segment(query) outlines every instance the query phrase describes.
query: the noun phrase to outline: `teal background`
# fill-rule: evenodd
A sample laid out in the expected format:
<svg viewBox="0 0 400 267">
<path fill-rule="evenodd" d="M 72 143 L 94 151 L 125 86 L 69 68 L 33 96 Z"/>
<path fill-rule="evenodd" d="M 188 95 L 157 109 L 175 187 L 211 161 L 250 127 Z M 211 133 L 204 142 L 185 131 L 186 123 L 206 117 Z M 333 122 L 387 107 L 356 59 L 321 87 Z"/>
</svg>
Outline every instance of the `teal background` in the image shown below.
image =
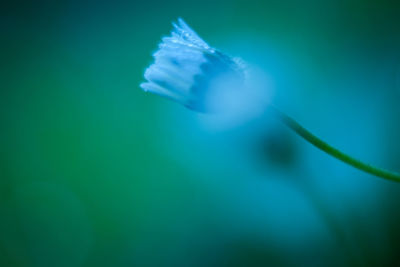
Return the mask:
<svg viewBox="0 0 400 267">
<path fill-rule="evenodd" d="M 172 22 L 181 16 L 211 45 L 256 65 L 266 73 L 274 93 L 273 102 L 313 132 L 335 146 L 361 159 L 389 169 L 400 171 L 400 7 L 397 1 L 326 0 L 244 1 L 40 1 L 3 2 L 0 14 L 1 47 L 0 101 L 0 266 L 384 266 L 397 265 L 400 246 L 399 185 L 359 172 L 318 151 L 283 127 L 270 121 L 267 116 L 259 116 L 235 127 L 209 127 L 206 115 L 199 115 L 176 104 L 141 91 L 139 85 L 161 38 L 170 32 Z"/>
</svg>

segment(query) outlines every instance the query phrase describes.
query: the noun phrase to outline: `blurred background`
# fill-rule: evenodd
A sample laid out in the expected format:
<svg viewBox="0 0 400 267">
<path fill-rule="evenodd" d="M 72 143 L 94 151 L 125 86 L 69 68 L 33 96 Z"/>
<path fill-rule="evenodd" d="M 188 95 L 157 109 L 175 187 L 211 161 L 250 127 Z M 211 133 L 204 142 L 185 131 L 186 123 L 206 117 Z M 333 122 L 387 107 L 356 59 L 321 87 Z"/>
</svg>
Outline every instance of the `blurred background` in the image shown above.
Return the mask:
<svg viewBox="0 0 400 267">
<path fill-rule="evenodd" d="M 358 158 L 389 169 L 400 171 L 400 6 L 398 1 L 346 0 L 298 0 L 106 1 L 26 1 L 3 1 L 0 10 L 1 50 L 0 99 L 0 266 L 397 266 L 400 247 L 400 185 L 362 173 L 320 152 L 266 115 L 264 96 L 329 143 Z M 168 35 L 177 17 L 182 17 L 211 45 L 232 55 L 241 57 L 258 70 L 259 97 L 244 99 L 239 112 L 233 116 L 201 115 L 141 90 L 139 85 L 162 36 Z"/>
</svg>

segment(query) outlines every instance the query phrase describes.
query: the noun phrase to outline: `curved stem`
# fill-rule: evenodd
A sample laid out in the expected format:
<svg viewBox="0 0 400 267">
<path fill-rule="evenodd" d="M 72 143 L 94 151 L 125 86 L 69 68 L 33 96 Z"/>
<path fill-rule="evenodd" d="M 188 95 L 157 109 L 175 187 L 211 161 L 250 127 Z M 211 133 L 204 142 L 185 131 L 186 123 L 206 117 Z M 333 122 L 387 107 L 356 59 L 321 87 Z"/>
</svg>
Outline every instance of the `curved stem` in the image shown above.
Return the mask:
<svg viewBox="0 0 400 267">
<path fill-rule="evenodd" d="M 270 110 L 286 125 L 307 141 L 316 147 L 330 155 L 358 169 L 368 173 L 391 181 L 400 182 L 400 174 L 386 170 L 364 163 L 342 152 L 323 141 L 314 135 L 303 127 L 293 119 L 276 108 L 271 105 Z"/>
</svg>

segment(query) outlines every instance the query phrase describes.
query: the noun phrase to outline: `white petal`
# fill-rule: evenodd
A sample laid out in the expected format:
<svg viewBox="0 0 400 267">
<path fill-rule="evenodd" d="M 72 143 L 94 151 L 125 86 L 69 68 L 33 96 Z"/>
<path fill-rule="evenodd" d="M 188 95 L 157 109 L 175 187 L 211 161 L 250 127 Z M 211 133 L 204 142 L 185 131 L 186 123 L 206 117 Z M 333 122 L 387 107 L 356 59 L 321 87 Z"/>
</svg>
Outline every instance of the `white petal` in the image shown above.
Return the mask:
<svg viewBox="0 0 400 267">
<path fill-rule="evenodd" d="M 183 96 L 187 93 L 191 86 L 191 82 L 186 79 L 180 79 L 180 77 L 174 75 L 173 70 L 170 71 L 162 68 L 156 65 L 152 65 L 151 67 L 147 69 L 145 73 L 145 77 L 148 81 L 158 85 L 179 95 Z"/>
<path fill-rule="evenodd" d="M 177 94 L 170 91 L 153 83 L 147 82 L 143 83 L 141 83 L 140 86 L 145 92 L 150 92 L 170 99 L 176 101 L 180 102 L 185 100 L 182 97 Z"/>
<path fill-rule="evenodd" d="M 179 18 L 178 21 L 178 26 L 174 23 L 173 25 L 178 36 L 183 39 L 183 40 L 193 44 L 199 47 L 207 50 L 210 48 L 208 44 L 201 38 L 200 39 L 199 35 L 186 24 L 183 19 Z"/>
</svg>

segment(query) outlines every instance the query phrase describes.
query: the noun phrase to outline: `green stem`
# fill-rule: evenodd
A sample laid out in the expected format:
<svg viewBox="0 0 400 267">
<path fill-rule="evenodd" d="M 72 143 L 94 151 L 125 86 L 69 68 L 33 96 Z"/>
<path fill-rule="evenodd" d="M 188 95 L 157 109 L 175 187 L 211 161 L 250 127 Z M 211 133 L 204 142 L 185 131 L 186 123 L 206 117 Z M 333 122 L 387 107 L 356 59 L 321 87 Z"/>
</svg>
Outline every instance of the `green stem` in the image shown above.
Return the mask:
<svg viewBox="0 0 400 267">
<path fill-rule="evenodd" d="M 364 163 L 342 152 L 323 141 L 314 135 L 303 127 L 293 119 L 276 108 L 271 105 L 270 110 L 286 125 L 307 141 L 316 147 L 320 149 L 330 155 L 358 169 L 368 173 L 391 181 L 400 182 L 400 174 L 386 170 Z"/>
</svg>

